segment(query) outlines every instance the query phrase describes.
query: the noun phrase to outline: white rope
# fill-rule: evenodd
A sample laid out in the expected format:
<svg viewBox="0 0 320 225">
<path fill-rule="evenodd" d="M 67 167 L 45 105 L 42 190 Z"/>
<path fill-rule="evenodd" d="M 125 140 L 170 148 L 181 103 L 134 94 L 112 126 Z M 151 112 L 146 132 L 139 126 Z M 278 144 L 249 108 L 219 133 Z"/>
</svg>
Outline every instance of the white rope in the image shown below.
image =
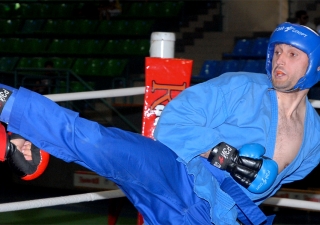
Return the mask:
<svg viewBox="0 0 320 225">
<path fill-rule="evenodd" d="M 134 87 L 130 88 L 126 88 L 116 89 L 107 90 L 95 91 L 81 92 L 69 93 L 55 94 L 45 95 L 45 96 L 53 101 L 57 102 L 66 101 L 81 100 L 90 99 L 105 98 L 120 97 L 127 96 L 140 95 L 144 94 L 145 90 L 145 87 Z"/>
<path fill-rule="evenodd" d="M 314 108 L 320 108 L 320 101 L 319 100 L 315 100 L 311 99 L 309 100 Z"/>
<path fill-rule="evenodd" d="M 117 198 L 121 197 L 125 197 L 124 193 L 120 190 L 113 190 L 111 191 L 106 191 L 91 193 L 82 194 L 67 196 L 51 198 L 40 199 L 34 200 L 25 201 L 9 203 L 0 204 L 0 212 L 7 212 L 11 211 L 24 210 L 28 209 L 46 207 L 53 206 L 70 204 L 75 203 L 86 202 L 99 200 Z"/>
<path fill-rule="evenodd" d="M 55 94 L 45 95 L 45 96 L 53 101 L 58 102 L 64 101 L 81 100 L 89 99 L 104 98 L 121 97 L 126 96 L 141 95 L 145 93 L 145 87 L 134 87 L 130 88 L 113 89 L 109 90 L 93 91 L 83 92 L 67 93 Z M 314 108 L 320 108 L 320 101 L 311 99 L 309 100 Z"/>
<path fill-rule="evenodd" d="M 263 204 L 275 206 L 287 207 L 294 208 L 302 209 L 307 210 L 313 210 L 320 211 L 320 203 L 318 202 L 307 201 L 303 200 L 291 199 L 285 198 L 271 197 L 263 202 Z"/>
</svg>

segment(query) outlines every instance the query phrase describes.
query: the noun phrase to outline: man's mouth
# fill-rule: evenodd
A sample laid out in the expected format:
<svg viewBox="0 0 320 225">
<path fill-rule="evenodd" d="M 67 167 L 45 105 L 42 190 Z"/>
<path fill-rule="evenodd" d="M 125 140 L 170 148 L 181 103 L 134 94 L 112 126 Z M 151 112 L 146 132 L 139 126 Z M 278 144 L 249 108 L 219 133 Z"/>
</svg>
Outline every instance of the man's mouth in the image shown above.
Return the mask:
<svg viewBox="0 0 320 225">
<path fill-rule="evenodd" d="M 280 76 L 286 75 L 284 71 L 280 70 L 276 70 L 275 73 L 277 77 L 282 77 Z"/>
</svg>

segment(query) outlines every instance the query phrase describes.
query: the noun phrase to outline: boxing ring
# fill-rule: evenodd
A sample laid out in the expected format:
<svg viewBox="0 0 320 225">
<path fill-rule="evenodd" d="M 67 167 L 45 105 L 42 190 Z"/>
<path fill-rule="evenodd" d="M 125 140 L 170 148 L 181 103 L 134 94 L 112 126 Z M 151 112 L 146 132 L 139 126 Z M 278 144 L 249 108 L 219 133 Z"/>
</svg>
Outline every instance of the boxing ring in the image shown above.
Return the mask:
<svg viewBox="0 0 320 225">
<path fill-rule="evenodd" d="M 38 199 L 0 204 L 0 212 L 6 212 L 24 210 L 47 207 L 71 204 L 75 203 L 90 202 L 100 200 L 111 199 L 125 197 L 124 193 L 120 190 L 112 190 L 108 191 L 104 191 L 73 195 L 49 198 Z M 129 96 L 143 95 L 148 92 L 148 85 L 140 87 L 123 88 L 108 90 L 94 91 L 70 93 L 45 95 L 46 97 L 56 102 L 62 102 L 80 100 L 84 100 L 104 98 L 131 97 Z M 276 207 L 285 207 L 305 210 L 320 211 L 320 196 L 319 199 L 319 203 L 317 202 L 302 200 L 276 197 L 272 197 L 261 203 L 264 205 Z M 153 55 L 153 57 L 168 58 L 172 58 L 172 51 L 168 56 L 166 52 L 160 52 L 162 55 Z M 316 100 L 309 100 L 314 108 L 320 109 L 320 101 Z M 150 54 L 153 46 L 152 44 L 151 46 Z M 154 52 L 158 52 L 157 48 Z M 158 76 L 162 76 L 161 72 Z M 138 225 L 139 221 L 139 214 L 138 217 Z M 168 47 L 171 49 L 172 45 Z M 171 84 L 171 79 L 169 83 Z"/>
<path fill-rule="evenodd" d="M 37 208 L 54 206 L 93 201 L 123 197 L 126 197 L 121 190 L 113 190 L 109 191 L 104 191 L 58 197 L 24 201 L 9 203 L 0 204 L 0 212 L 5 212 Z M 79 100 L 102 98 L 108 98 L 139 95 L 143 95 L 145 92 L 145 87 L 133 87 L 131 88 L 125 88 L 108 90 L 98 91 L 81 92 L 73 93 L 57 94 L 47 95 L 48 98 L 56 102 Z M 270 206 L 279 207 L 285 207 L 296 208 L 306 210 L 315 210 L 320 211 L 320 203 L 309 201 L 300 200 L 294 199 L 271 197 L 262 203 Z M 320 100 L 309 100 L 315 108 L 320 108 Z"/>
</svg>

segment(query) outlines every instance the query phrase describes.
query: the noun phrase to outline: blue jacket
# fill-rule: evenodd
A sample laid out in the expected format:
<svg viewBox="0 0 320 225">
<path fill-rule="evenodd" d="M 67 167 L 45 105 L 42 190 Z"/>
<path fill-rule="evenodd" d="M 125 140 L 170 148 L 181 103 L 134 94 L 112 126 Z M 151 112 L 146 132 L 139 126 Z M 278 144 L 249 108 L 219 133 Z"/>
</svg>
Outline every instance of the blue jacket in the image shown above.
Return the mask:
<svg viewBox="0 0 320 225">
<path fill-rule="evenodd" d="M 225 142 L 239 149 L 243 145 L 249 143 L 258 143 L 266 148 L 266 156 L 272 158 L 274 153 L 278 117 L 276 92 L 272 89 L 272 85 L 266 75 L 246 72 L 227 73 L 203 83 L 191 87 L 181 93 L 166 106 L 161 116 L 154 134 L 155 138 L 170 148 L 179 156 L 178 160 L 186 165 L 190 174 L 195 175 L 195 190 L 198 195 L 208 200 L 211 206 L 211 216 L 214 217 L 216 212 L 222 212 L 221 205 L 217 201 L 229 202 L 232 209 L 232 202 L 220 188 L 216 178 L 204 168 L 199 155 L 221 142 Z M 302 146 L 298 154 L 291 164 L 279 174 L 275 182 L 269 190 L 261 194 L 254 194 L 241 187 L 248 197 L 258 205 L 272 195 L 280 188 L 282 184 L 302 179 L 319 164 L 320 150 L 320 118 L 308 100 L 305 121 L 305 128 Z M 229 176 L 226 172 L 224 176 Z"/>
</svg>

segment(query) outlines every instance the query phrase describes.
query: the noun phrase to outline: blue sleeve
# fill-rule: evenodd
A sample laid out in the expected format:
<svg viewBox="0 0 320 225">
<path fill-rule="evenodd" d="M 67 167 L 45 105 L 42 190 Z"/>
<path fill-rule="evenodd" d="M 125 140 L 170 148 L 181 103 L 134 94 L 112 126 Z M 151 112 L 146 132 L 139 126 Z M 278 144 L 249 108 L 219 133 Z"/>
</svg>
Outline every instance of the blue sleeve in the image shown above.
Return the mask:
<svg viewBox="0 0 320 225">
<path fill-rule="evenodd" d="M 218 131 L 214 129 L 223 123 L 228 115 L 225 106 L 225 101 L 224 96 L 219 88 L 213 86 L 213 81 L 203 83 L 190 87 L 181 93 L 166 106 L 158 122 L 154 135 L 155 138 L 170 148 L 186 163 L 196 156 L 211 149 L 214 146 L 223 140 L 222 139 Z"/>
</svg>

